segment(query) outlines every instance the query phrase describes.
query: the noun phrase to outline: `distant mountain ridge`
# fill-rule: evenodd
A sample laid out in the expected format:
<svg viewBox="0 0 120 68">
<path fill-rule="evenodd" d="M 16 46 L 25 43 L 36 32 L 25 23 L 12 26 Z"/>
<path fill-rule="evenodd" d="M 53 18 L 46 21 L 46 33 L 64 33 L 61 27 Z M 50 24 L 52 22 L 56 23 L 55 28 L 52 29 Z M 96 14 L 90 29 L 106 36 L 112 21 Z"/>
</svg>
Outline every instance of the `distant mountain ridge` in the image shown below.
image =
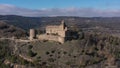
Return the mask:
<svg viewBox="0 0 120 68">
<path fill-rule="evenodd" d="M 31 28 L 35 28 L 44 27 L 45 25 L 52 24 L 58 24 L 62 21 L 60 20 L 65 20 L 66 24 L 69 25 L 76 25 L 82 27 L 89 28 L 87 27 L 100 26 L 105 27 L 116 28 L 120 28 L 119 25 L 120 27 L 120 17 L 73 17 L 71 16 L 67 17 L 69 16 L 64 16 L 50 17 L 27 17 L 12 15 L 0 15 L 0 21 L 3 21 L 7 23 L 23 29 L 27 30 Z"/>
</svg>

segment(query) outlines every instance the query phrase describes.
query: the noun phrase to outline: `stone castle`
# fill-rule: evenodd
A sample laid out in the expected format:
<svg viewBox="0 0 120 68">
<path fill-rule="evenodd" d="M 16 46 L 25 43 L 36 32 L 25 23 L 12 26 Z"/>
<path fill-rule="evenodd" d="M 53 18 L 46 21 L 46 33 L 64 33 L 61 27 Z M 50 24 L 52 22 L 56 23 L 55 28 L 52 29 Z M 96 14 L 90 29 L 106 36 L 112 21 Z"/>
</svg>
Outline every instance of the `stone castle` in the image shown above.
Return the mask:
<svg viewBox="0 0 120 68">
<path fill-rule="evenodd" d="M 60 25 L 52 25 L 46 26 L 45 33 L 43 34 L 37 35 L 34 29 L 30 29 L 30 38 L 29 36 L 30 40 L 34 40 L 35 38 L 39 40 L 49 40 L 58 42 L 63 43 L 66 41 L 69 35 L 68 36 L 69 33 L 67 32 L 69 32 L 67 27 L 64 21 L 65 20 L 63 20 Z"/>
</svg>

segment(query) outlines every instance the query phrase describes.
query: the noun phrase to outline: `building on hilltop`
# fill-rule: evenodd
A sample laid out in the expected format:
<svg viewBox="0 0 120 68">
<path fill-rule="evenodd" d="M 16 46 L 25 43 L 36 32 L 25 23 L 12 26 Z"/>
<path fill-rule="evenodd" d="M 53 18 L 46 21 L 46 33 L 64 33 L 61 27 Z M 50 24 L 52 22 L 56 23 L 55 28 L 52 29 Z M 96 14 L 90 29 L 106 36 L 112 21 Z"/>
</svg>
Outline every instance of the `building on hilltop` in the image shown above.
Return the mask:
<svg viewBox="0 0 120 68">
<path fill-rule="evenodd" d="M 30 40 L 33 40 L 35 37 L 39 40 L 47 40 L 56 41 L 62 43 L 64 43 L 67 39 L 69 35 L 69 33 L 67 32 L 69 32 L 67 27 L 64 21 L 65 20 L 63 20 L 60 25 L 52 25 L 46 26 L 46 27 L 45 31 L 46 29 L 45 34 L 35 35 L 35 33 L 34 29 L 30 29 Z"/>
<path fill-rule="evenodd" d="M 46 34 L 49 35 L 57 35 L 62 37 L 66 37 L 67 27 L 65 23 L 64 22 L 63 20 L 60 25 L 55 25 L 47 26 L 46 29 Z"/>
</svg>

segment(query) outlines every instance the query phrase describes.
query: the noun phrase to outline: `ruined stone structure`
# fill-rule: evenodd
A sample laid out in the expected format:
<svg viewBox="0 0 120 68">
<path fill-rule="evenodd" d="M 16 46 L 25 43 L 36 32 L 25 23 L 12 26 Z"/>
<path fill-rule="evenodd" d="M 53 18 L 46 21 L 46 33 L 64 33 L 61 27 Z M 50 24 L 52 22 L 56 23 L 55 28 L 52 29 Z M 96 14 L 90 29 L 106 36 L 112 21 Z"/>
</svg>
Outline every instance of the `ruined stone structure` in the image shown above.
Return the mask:
<svg viewBox="0 0 120 68">
<path fill-rule="evenodd" d="M 35 31 L 34 29 L 30 29 L 30 32 L 29 36 L 30 34 L 29 39 L 32 40 L 36 37 L 34 36 L 36 36 Z"/>
<path fill-rule="evenodd" d="M 64 22 L 63 20 L 60 25 L 52 25 L 46 26 L 46 27 L 45 31 L 46 29 L 45 34 L 41 34 L 36 36 L 37 39 L 40 40 L 47 40 L 56 41 L 62 43 L 63 43 L 67 40 L 68 34 L 68 30 L 66 24 Z M 33 40 L 35 36 L 35 31 L 32 29 L 30 29 L 30 40 Z"/>
</svg>

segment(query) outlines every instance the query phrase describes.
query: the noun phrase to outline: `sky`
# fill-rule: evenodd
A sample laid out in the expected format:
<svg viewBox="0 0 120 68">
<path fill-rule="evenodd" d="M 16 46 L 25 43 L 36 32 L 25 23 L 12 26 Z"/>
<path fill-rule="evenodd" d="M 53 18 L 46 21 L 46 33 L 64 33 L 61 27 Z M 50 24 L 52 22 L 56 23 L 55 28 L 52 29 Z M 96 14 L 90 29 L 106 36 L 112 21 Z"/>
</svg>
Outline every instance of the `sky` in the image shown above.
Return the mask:
<svg viewBox="0 0 120 68">
<path fill-rule="evenodd" d="M 0 15 L 15 15 L 28 16 L 33 17 L 50 16 L 72 16 L 89 17 L 120 17 L 120 0 L 0 0 Z"/>
</svg>

